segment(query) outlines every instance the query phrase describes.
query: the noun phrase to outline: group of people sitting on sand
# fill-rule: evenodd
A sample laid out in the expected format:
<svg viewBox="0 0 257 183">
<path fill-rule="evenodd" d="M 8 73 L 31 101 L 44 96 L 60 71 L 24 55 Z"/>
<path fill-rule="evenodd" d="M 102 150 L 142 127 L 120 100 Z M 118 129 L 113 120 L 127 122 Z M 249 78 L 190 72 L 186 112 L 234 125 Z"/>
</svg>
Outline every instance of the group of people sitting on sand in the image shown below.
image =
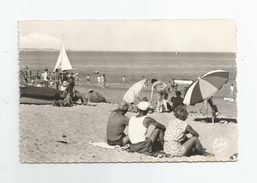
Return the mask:
<svg viewBox="0 0 257 183">
<path fill-rule="evenodd" d="M 104 97 L 96 91 L 92 89 L 89 89 L 87 95 L 82 95 L 79 91 L 75 90 L 75 78 L 73 77 L 69 77 L 64 87 L 64 89 L 57 91 L 54 97 L 53 104 L 54 106 L 65 107 L 70 107 L 74 105 L 79 103 L 83 105 L 91 105 L 87 102 L 99 103 L 101 102 L 108 103 L 108 102 L 105 97 Z"/>
<path fill-rule="evenodd" d="M 164 112 L 170 112 L 175 111 L 178 106 L 183 105 L 184 105 L 183 102 L 184 98 L 180 95 L 182 95 L 181 91 L 178 90 L 178 86 L 174 81 L 174 79 L 170 80 L 172 81 L 168 83 L 170 84 L 165 84 L 164 82 L 156 80 L 157 79 L 152 79 L 151 81 L 152 85 L 151 94 L 151 98 L 150 102 L 152 105 L 153 95 L 154 91 L 156 91 L 157 103 L 156 111 L 159 113 Z M 201 104 L 200 109 L 200 113 L 203 108 L 207 108 L 207 103 L 210 105 L 212 113 L 212 117 L 215 118 L 216 118 L 218 114 L 218 110 L 217 106 L 213 103 L 213 99 L 214 98 L 210 97 Z M 172 90 L 175 94 L 177 96 L 172 96 L 170 99 L 171 104 L 169 103 L 168 98 L 168 93 Z M 187 89 L 188 88 L 185 88 L 185 93 Z"/>
<path fill-rule="evenodd" d="M 198 155 L 213 156 L 213 154 L 206 152 L 199 140 L 199 135 L 191 126 L 186 123 L 186 120 L 189 114 L 183 102 L 180 90 L 179 92 L 176 85 L 165 84 L 164 82 L 153 79 L 151 81 L 152 86 L 150 102 L 145 96 L 137 105 L 122 101 L 115 110 L 112 111 L 109 117 L 107 127 L 107 143 L 112 146 L 116 146 L 116 145 L 127 148 L 129 152 L 134 152 L 143 153 L 148 155 L 159 156 L 178 157 L 185 156 Z M 169 121 L 167 126 L 165 126 L 151 117 L 147 116 L 148 113 L 152 113 L 154 110 L 158 113 L 165 112 L 172 112 L 176 118 L 170 121 Z M 130 110 L 132 105 L 136 108 L 133 112 L 138 113 L 134 116 L 130 118 L 124 115 Z M 171 97 L 170 99 L 171 105 L 168 101 L 168 94 L 171 87 L 176 96 Z M 152 106 L 154 94 L 156 92 L 157 105 L 155 109 Z M 128 130 L 127 135 L 125 132 L 126 126 Z"/>
<path fill-rule="evenodd" d="M 199 134 L 189 125 L 185 122 L 189 114 L 185 105 L 179 105 L 174 111 L 175 120 L 169 121 L 167 127 L 147 115 L 151 107 L 150 103 L 146 100 L 140 102 L 137 104 L 138 112 L 135 116 L 129 118 L 124 115 L 128 112 L 129 106 L 125 101 L 121 102 L 118 106 L 118 108 L 112 111 L 109 117 L 107 127 L 107 143 L 112 146 L 116 146 L 117 145 L 123 147 L 123 146 L 127 147 L 129 152 L 136 152 L 161 157 L 165 156 L 172 157 L 176 157 L 196 155 L 213 155 L 207 152 L 206 152 L 198 138 Z M 148 133 L 150 125 L 154 127 L 150 135 Z M 127 126 L 128 128 L 128 132 L 126 135 L 124 131 Z"/>
</svg>

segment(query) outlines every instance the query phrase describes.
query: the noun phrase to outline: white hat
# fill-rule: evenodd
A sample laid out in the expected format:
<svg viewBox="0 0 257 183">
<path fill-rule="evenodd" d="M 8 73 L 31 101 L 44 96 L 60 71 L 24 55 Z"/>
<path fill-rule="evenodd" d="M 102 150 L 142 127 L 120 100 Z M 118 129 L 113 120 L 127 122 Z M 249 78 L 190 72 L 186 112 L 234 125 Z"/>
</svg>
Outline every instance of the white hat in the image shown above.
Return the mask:
<svg viewBox="0 0 257 183">
<path fill-rule="evenodd" d="M 89 93 L 95 91 L 93 89 L 89 89 L 88 92 Z"/>
<path fill-rule="evenodd" d="M 138 108 L 139 109 L 143 111 L 145 111 L 149 109 L 150 105 L 150 103 L 145 101 L 140 102 L 137 106 Z"/>
</svg>

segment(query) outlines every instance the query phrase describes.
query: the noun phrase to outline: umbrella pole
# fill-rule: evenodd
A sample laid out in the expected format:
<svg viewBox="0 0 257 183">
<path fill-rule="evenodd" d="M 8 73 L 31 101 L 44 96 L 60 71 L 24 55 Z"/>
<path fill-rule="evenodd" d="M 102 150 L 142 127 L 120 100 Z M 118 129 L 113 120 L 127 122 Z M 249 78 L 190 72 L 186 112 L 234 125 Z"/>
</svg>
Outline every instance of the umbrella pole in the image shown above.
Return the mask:
<svg viewBox="0 0 257 183">
<path fill-rule="evenodd" d="M 142 101 L 142 98 L 141 100 L 138 96 L 137 99 L 140 99 L 138 100 Z"/>
</svg>

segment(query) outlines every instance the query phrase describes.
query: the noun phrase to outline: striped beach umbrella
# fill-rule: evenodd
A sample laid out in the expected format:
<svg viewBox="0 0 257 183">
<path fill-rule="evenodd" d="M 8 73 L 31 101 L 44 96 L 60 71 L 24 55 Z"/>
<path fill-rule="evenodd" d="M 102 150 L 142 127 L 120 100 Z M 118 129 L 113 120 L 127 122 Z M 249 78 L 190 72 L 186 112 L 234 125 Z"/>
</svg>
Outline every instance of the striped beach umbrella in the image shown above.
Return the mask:
<svg viewBox="0 0 257 183">
<path fill-rule="evenodd" d="M 229 72 L 224 70 L 213 70 L 215 71 L 211 71 L 199 77 L 196 81 L 191 84 L 186 93 L 185 96 L 183 103 L 187 105 L 194 105 L 203 101 L 214 95 L 222 88 L 224 84 L 228 82 Z"/>
</svg>

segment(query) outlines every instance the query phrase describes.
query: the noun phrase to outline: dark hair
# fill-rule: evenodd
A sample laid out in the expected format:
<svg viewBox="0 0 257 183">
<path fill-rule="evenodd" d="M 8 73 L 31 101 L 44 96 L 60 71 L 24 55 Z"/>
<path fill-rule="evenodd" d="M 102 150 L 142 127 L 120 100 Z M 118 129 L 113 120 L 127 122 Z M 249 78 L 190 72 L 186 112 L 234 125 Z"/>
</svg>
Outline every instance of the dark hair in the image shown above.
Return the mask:
<svg viewBox="0 0 257 183">
<path fill-rule="evenodd" d="M 91 89 L 87 92 L 89 93 L 93 93 L 95 91 Z"/>
<path fill-rule="evenodd" d="M 151 82 L 152 84 L 156 82 L 158 80 L 156 79 L 151 79 Z"/>
<path fill-rule="evenodd" d="M 181 94 L 181 92 L 180 91 L 176 91 L 176 96 L 180 96 Z"/>
<path fill-rule="evenodd" d="M 46 71 L 48 71 L 47 67 L 45 70 Z"/>
<path fill-rule="evenodd" d="M 174 112 L 174 116 L 179 119 L 185 121 L 187 118 L 189 114 L 186 108 L 187 107 L 183 105 L 179 105 L 181 106 L 178 106 L 176 110 Z"/>
<path fill-rule="evenodd" d="M 143 97 L 142 100 L 143 101 L 148 101 L 148 98 L 147 97 Z"/>
</svg>

